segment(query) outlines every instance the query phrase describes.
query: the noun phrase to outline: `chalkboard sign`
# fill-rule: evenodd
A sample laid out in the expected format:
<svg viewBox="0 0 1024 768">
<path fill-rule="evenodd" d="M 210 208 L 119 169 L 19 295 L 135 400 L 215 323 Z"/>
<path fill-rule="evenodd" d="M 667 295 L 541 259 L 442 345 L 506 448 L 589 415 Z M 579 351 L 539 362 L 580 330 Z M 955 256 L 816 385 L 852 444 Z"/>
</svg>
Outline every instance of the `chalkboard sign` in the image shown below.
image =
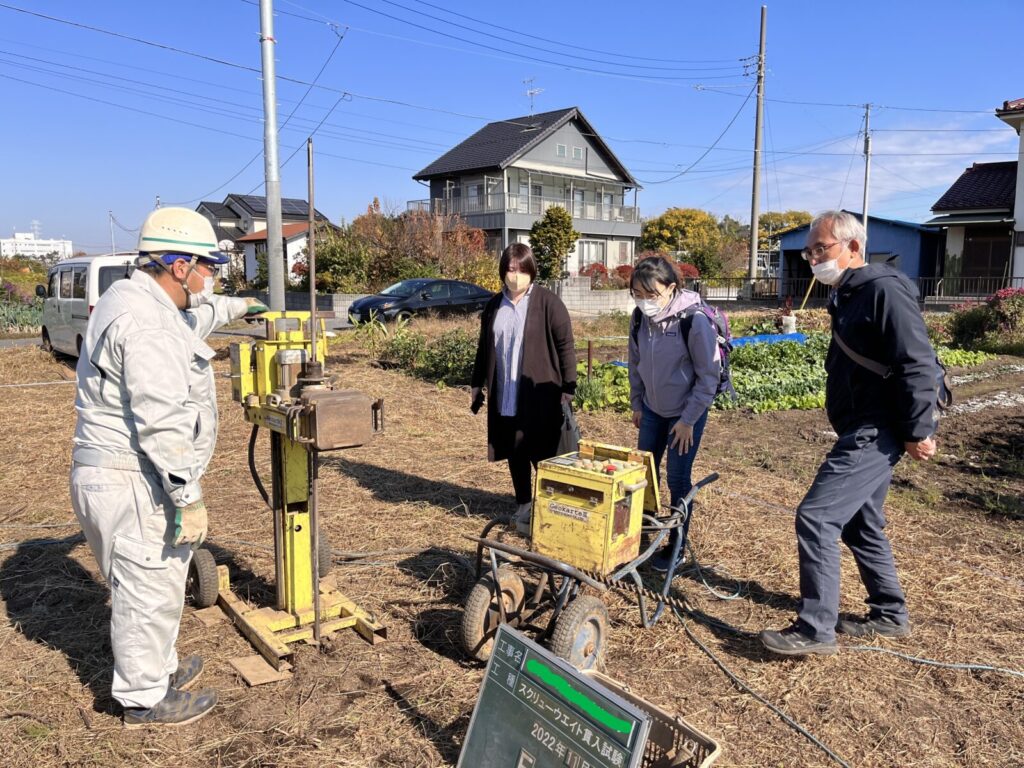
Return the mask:
<svg viewBox="0 0 1024 768">
<path fill-rule="evenodd" d="M 650 727 L 650 718 L 646 713 L 583 675 L 573 667 L 506 625 L 500 625 L 495 639 L 493 649 L 458 764 L 459 768 L 639 768 Z"/>
</svg>

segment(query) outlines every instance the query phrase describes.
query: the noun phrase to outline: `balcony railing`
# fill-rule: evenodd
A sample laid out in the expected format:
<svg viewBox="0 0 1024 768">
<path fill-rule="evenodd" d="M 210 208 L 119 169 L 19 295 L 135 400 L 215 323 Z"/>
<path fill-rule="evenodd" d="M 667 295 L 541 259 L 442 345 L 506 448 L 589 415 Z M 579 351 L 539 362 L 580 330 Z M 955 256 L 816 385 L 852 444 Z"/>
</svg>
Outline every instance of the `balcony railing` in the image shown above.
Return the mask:
<svg viewBox="0 0 1024 768">
<path fill-rule="evenodd" d="M 579 220 L 640 223 L 639 208 L 613 203 L 569 201 L 557 198 L 495 193 L 479 196 L 470 196 L 410 201 L 407 206 L 408 211 L 463 215 L 494 213 L 513 213 L 540 216 L 553 206 L 568 210 L 574 218 Z"/>
</svg>

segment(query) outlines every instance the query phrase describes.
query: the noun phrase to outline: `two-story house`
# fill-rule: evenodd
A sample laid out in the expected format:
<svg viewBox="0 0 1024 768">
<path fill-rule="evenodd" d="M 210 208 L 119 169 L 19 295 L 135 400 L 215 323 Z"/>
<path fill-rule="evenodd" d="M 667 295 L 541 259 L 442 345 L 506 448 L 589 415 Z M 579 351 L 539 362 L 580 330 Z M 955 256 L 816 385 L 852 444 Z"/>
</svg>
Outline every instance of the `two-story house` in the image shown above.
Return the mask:
<svg viewBox="0 0 1024 768">
<path fill-rule="evenodd" d="M 254 280 L 257 269 L 257 254 L 266 252 L 267 205 L 265 196 L 228 194 L 222 203 L 207 201 L 200 202 L 196 210 L 210 221 L 222 248 L 227 248 L 223 241 L 230 241 L 233 245 L 228 251 L 231 258 L 231 269 L 243 270 L 247 280 Z M 296 258 L 305 247 L 305 236 L 308 220 L 308 203 L 305 199 L 282 198 L 281 208 L 286 276 L 290 277 Z M 320 222 L 328 222 L 327 217 L 315 209 L 315 219 Z"/>
<path fill-rule="evenodd" d="M 576 107 L 489 123 L 412 177 L 430 186 L 430 199 L 409 202 L 409 210 L 458 215 L 470 226 L 484 230 L 489 250 L 497 253 L 513 242 L 528 243 L 531 226 L 553 205 L 570 210 L 574 227 L 581 235 L 568 259 L 567 270 L 573 275 L 588 264 L 599 262 L 610 268 L 633 262 L 641 232 L 641 223 L 636 201 L 639 184 Z"/>
</svg>

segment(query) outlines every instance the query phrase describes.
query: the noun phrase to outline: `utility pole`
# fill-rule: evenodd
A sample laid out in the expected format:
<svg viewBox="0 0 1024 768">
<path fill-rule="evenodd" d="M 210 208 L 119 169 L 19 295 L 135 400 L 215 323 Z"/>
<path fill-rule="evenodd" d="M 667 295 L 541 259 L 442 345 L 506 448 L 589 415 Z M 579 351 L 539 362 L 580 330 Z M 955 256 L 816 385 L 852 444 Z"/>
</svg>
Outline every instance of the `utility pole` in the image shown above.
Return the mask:
<svg viewBox="0 0 1024 768">
<path fill-rule="evenodd" d="M 264 122 L 265 187 L 267 218 L 267 255 L 269 306 L 274 311 L 285 311 L 283 247 L 280 181 L 278 155 L 278 135 L 276 105 L 276 78 L 275 69 L 272 0 L 260 0 L 260 32 L 263 82 Z"/>
<path fill-rule="evenodd" d="M 865 105 L 865 127 L 864 150 L 865 163 L 862 208 L 862 223 L 866 234 L 868 227 L 868 215 L 870 172 L 871 146 L 870 117 L 871 103 Z M 868 255 L 864 253 L 865 261 Z"/>
<path fill-rule="evenodd" d="M 108 215 L 110 231 L 111 245 L 111 255 L 114 255 L 116 250 L 115 246 L 114 223 L 114 219 L 112 214 L 112 210 L 108 210 Z"/>
<path fill-rule="evenodd" d="M 762 5 L 761 10 L 760 39 L 757 75 L 757 93 L 752 186 L 750 236 L 750 249 L 748 271 L 748 276 L 751 280 L 757 277 L 758 242 L 759 220 L 759 196 L 763 130 L 764 78 L 765 69 L 766 23 L 767 6 Z"/>
</svg>

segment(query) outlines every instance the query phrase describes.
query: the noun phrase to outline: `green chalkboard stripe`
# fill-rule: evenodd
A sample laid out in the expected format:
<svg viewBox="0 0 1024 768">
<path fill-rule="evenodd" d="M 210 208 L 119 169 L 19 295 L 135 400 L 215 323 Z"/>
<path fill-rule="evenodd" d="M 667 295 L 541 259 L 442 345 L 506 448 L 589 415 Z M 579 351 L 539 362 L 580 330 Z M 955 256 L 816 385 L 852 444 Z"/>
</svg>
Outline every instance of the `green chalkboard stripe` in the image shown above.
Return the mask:
<svg viewBox="0 0 1024 768">
<path fill-rule="evenodd" d="M 558 694 L 568 702 L 579 708 L 598 722 L 615 731 L 628 736 L 632 729 L 632 723 L 614 715 L 571 685 L 569 681 L 537 660 L 530 657 L 526 663 L 526 671 L 535 676 L 547 685 L 551 686 Z"/>
</svg>

